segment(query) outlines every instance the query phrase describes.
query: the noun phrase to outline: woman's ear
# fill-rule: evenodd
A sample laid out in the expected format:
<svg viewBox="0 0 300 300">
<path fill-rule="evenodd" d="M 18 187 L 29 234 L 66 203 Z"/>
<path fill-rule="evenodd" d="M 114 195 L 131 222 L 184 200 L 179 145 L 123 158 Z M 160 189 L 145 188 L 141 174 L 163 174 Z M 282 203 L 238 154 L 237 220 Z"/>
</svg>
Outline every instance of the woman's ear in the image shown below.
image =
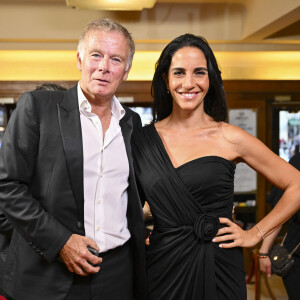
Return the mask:
<svg viewBox="0 0 300 300">
<path fill-rule="evenodd" d="M 169 91 L 169 87 L 168 78 L 167 74 L 163 73 L 162 76 L 166 86 Z"/>
</svg>

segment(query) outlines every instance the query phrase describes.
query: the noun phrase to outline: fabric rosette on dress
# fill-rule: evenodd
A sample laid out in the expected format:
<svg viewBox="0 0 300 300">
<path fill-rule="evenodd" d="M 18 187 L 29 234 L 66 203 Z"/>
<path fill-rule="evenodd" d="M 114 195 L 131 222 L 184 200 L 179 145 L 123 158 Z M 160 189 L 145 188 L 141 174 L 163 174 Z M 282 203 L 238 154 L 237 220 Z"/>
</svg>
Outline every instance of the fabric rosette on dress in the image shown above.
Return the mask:
<svg viewBox="0 0 300 300">
<path fill-rule="evenodd" d="M 205 214 L 200 214 L 197 218 L 194 224 L 193 230 L 198 239 L 206 241 L 211 241 L 216 235 L 219 229 L 219 227 L 220 223 L 218 218 L 214 216 Z"/>
</svg>

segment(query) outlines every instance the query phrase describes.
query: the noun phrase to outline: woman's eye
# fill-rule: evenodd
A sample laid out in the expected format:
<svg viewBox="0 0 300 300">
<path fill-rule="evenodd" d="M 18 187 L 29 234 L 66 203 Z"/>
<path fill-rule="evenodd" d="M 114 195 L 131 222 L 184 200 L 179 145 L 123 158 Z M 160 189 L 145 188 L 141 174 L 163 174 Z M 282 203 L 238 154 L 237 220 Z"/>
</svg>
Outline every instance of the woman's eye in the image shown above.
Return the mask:
<svg viewBox="0 0 300 300">
<path fill-rule="evenodd" d="M 200 72 L 196 72 L 196 74 L 200 74 L 203 75 L 206 73 L 203 71 L 198 71 Z"/>
<path fill-rule="evenodd" d="M 177 71 L 173 73 L 175 76 L 179 76 L 183 75 L 183 72 L 181 71 Z"/>
<path fill-rule="evenodd" d="M 207 75 L 207 72 L 205 71 L 199 71 L 195 73 L 197 76 L 203 76 Z"/>
</svg>

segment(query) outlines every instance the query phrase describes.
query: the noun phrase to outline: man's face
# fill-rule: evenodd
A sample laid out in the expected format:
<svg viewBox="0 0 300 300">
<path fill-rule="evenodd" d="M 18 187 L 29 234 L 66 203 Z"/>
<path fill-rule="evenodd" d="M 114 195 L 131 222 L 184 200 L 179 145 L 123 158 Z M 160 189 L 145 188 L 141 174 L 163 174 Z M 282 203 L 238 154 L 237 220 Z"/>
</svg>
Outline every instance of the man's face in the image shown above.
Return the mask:
<svg viewBox="0 0 300 300">
<path fill-rule="evenodd" d="M 77 52 L 77 64 L 78 68 L 81 72 L 80 86 L 88 100 L 92 102 L 97 101 L 97 102 L 110 101 L 122 81 L 127 79 L 129 68 L 127 71 L 126 69 L 129 53 L 129 47 L 126 39 L 121 33 L 113 32 L 97 31 L 95 30 L 88 33 L 85 38 L 84 42 L 82 46 L 81 55 Z"/>
</svg>

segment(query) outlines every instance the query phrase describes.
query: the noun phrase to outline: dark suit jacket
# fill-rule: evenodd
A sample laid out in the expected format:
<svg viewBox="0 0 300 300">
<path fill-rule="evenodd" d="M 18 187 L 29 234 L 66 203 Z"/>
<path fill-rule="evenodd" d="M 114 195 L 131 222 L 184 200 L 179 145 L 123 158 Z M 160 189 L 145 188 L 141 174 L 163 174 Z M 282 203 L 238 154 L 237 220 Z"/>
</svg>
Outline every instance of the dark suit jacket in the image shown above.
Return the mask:
<svg viewBox="0 0 300 300">
<path fill-rule="evenodd" d="M 11 223 L 9 223 L 6 217 L 3 213 L 0 213 L 0 295 L 4 294 L 3 293 L 2 288 L 3 278 L 4 262 L 5 262 L 9 247 L 11 237 L 13 230 Z"/>
<path fill-rule="evenodd" d="M 6 292 L 16 300 L 20 299 L 25 300 L 61 300 L 65 298 L 72 283 L 73 274 L 69 272 L 64 263 L 57 260 L 59 251 L 73 233 L 84 235 L 83 151 L 80 118 L 77 94 L 77 85 L 67 91 L 36 91 L 24 93 L 19 100 L 17 107 L 10 120 L 3 139 L 0 158 L 0 207 L 14 227 L 10 248 L 5 264 L 3 285 Z M 140 126 L 140 117 L 125 107 L 126 113 L 120 122 L 127 152 L 130 169 L 129 179 L 127 216 L 135 260 L 135 277 L 137 299 L 144 299 L 145 291 L 145 270 L 143 214 L 134 176 L 130 140 L 133 129 Z"/>
</svg>

